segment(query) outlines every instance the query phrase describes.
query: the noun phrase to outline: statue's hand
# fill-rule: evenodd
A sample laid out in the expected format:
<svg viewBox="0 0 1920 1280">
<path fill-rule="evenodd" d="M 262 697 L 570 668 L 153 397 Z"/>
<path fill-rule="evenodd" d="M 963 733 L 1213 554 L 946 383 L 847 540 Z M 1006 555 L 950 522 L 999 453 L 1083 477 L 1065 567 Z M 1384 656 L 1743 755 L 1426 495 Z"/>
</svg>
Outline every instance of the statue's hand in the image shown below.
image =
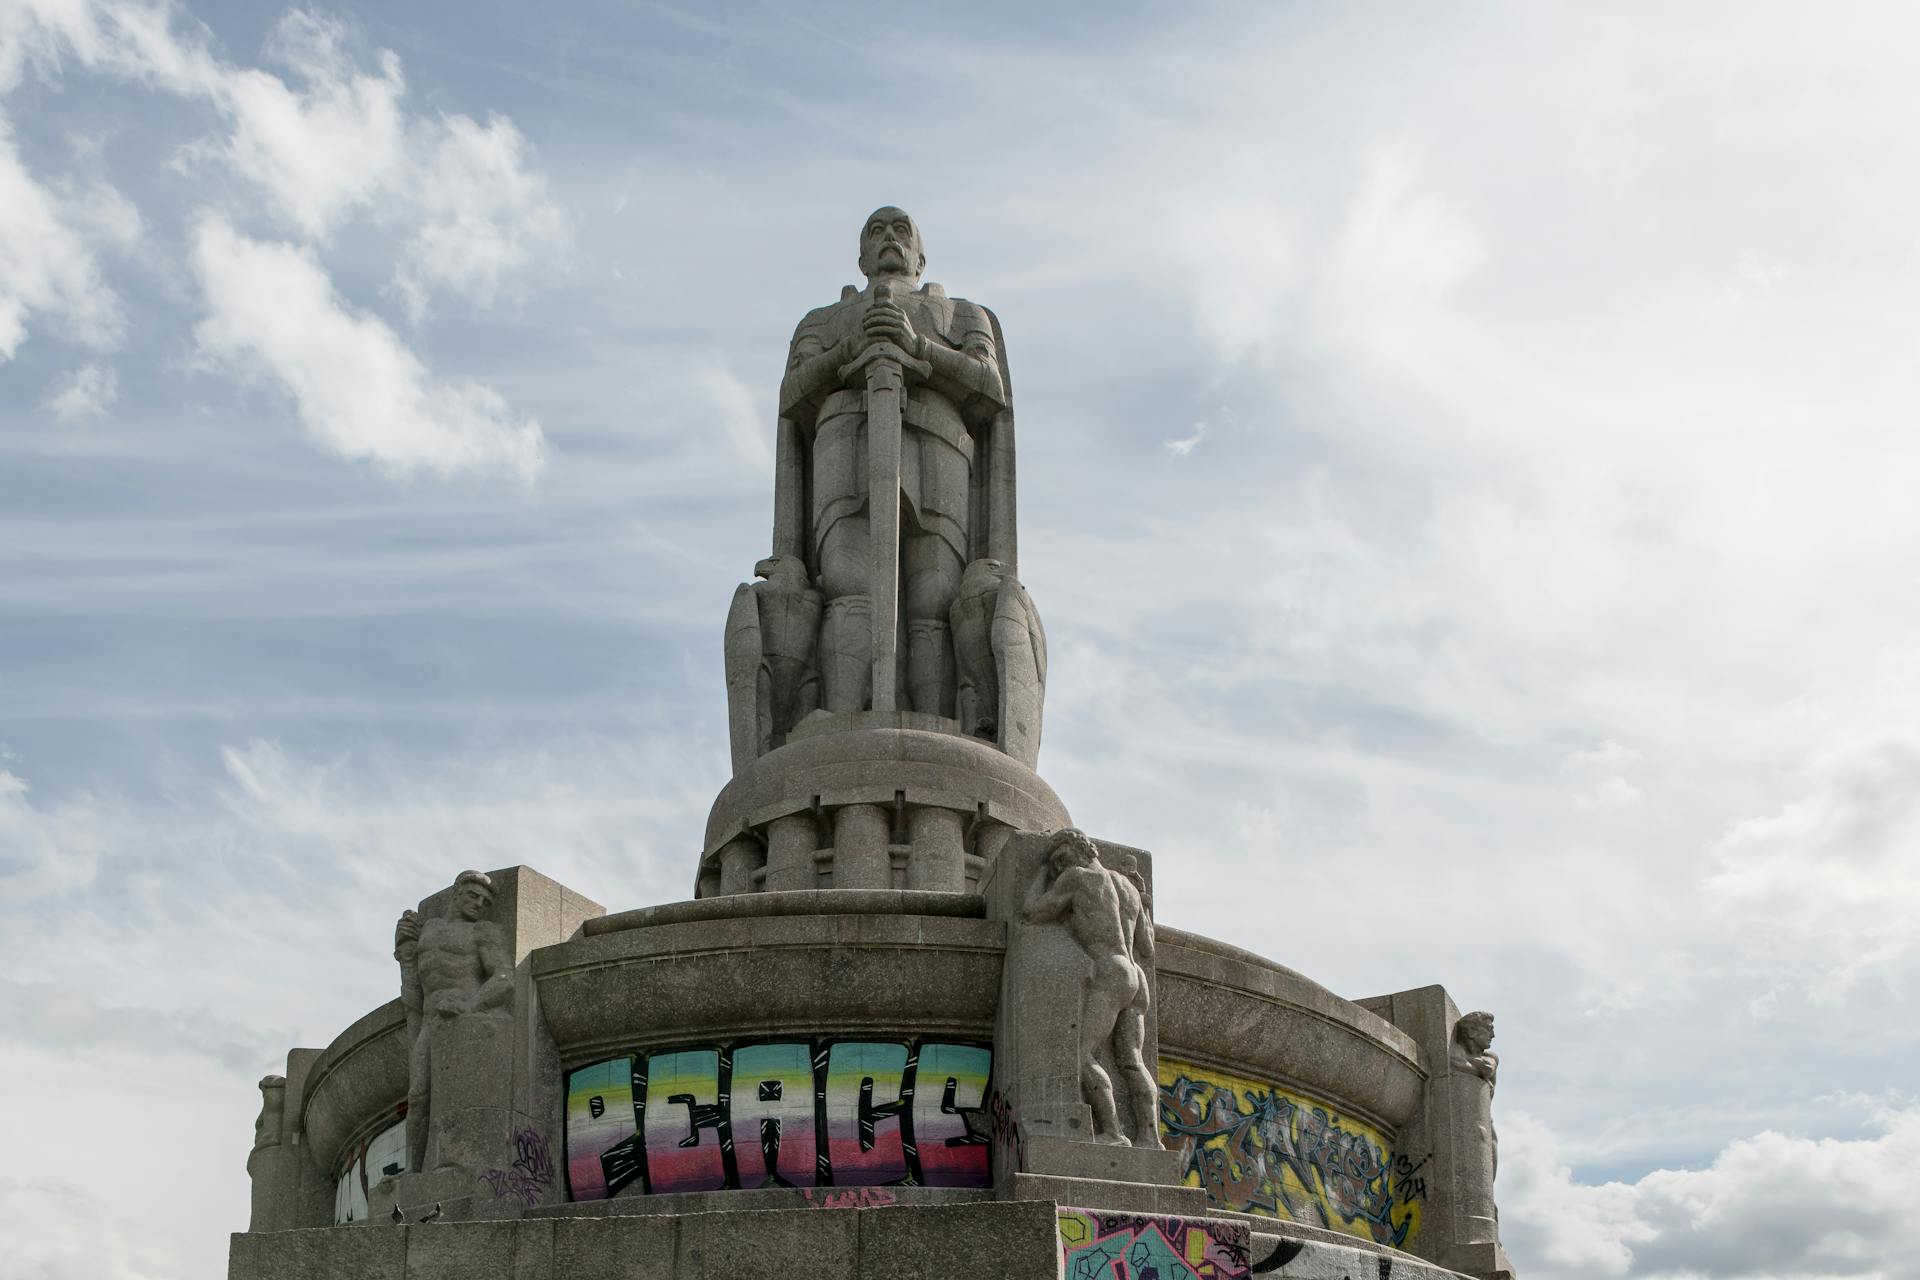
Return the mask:
<svg viewBox="0 0 1920 1280">
<path fill-rule="evenodd" d="M 414 910 L 405 910 L 396 922 L 395 937 L 396 950 L 407 944 L 417 944 L 420 935 L 422 920 L 419 912 Z"/>
<path fill-rule="evenodd" d="M 863 330 L 869 345 L 884 341 L 890 341 L 915 359 L 925 359 L 925 339 L 916 333 L 906 312 L 899 304 L 890 300 L 873 302 L 864 319 Z"/>
</svg>

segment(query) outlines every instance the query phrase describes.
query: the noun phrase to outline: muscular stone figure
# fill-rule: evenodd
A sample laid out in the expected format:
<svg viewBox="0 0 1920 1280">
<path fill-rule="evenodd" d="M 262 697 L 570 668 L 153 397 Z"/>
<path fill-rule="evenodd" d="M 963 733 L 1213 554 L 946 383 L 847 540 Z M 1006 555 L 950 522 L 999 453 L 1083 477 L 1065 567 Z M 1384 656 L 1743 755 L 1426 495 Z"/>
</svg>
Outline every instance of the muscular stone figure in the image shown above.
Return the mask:
<svg viewBox="0 0 1920 1280">
<path fill-rule="evenodd" d="M 869 283 L 864 291 L 848 287 L 840 301 L 809 313 L 795 331 L 780 395 L 781 430 L 774 551 L 806 559 L 826 600 L 820 659 L 825 707 L 829 712 L 861 711 L 871 699 L 873 589 L 869 535 L 874 501 L 900 503 L 900 614 L 906 639 L 905 707 L 922 712 L 952 716 L 954 678 L 948 615 L 967 561 L 987 552 L 978 522 L 1001 519 L 1011 535 L 1011 459 L 1007 463 L 1004 499 L 978 493 L 977 477 L 987 464 L 977 447 L 1008 402 L 995 321 L 986 309 L 919 282 L 925 259 L 920 232 L 906 212 L 886 206 L 869 217 L 861 232 L 859 266 Z M 898 494 L 869 494 L 866 352 L 889 343 L 911 361 L 902 411 Z"/>
<path fill-rule="evenodd" d="M 1093 840 L 1074 827 L 1056 833 L 1048 849 L 1051 885 L 1041 876 L 1023 916 L 1032 925 L 1060 920 L 1093 964 L 1085 983 L 1080 1023 L 1083 1096 L 1093 1112 L 1096 1142 L 1159 1147 L 1156 1083 L 1145 1062 L 1146 1019 L 1151 999 L 1148 965 L 1153 960 L 1153 926 L 1138 887 L 1126 876 L 1102 866 Z M 1121 1126 L 1114 1084 L 1095 1056 L 1102 1045 L 1109 1046 L 1126 1095 L 1131 1125 Z"/>
<path fill-rule="evenodd" d="M 431 1105 L 432 1032 L 436 1023 L 465 1016 L 509 1017 L 514 978 L 504 935 L 499 926 L 486 918 L 493 905 L 492 879 L 477 870 L 462 871 L 455 880 L 451 904 L 445 919 L 426 920 L 415 910 L 404 911 L 396 925 L 394 954 L 402 970 L 402 999 L 406 1009 L 411 1050 L 407 1126 L 410 1171 L 425 1172 Z"/>
<path fill-rule="evenodd" d="M 1487 1241 L 1496 1240 L 1498 1215 L 1494 1197 L 1494 1182 L 1497 1171 L 1497 1135 L 1492 1120 L 1491 1107 L 1499 1059 L 1489 1048 L 1494 1036 L 1494 1016 L 1487 1011 L 1465 1013 L 1457 1020 L 1449 1055 L 1450 1082 L 1454 1090 L 1456 1185 L 1469 1240 Z"/>
</svg>

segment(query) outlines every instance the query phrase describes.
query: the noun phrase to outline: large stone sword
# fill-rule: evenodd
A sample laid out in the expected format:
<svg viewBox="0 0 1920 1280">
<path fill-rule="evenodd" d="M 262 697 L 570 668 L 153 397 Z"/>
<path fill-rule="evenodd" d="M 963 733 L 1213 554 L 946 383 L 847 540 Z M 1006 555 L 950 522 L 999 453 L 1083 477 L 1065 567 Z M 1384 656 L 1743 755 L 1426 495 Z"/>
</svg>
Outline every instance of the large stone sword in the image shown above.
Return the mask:
<svg viewBox="0 0 1920 1280">
<path fill-rule="evenodd" d="M 873 345 L 841 369 L 842 385 L 864 366 L 868 456 L 869 586 L 873 634 L 872 651 L 871 709 L 880 713 L 897 710 L 897 641 L 899 601 L 901 453 L 905 370 L 912 369 L 923 379 L 931 373 L 930 366 L 887 340 Z M 893 301 L 893 285 L 883 282 L 875 286 L 873 302 Z"/>
</svg>

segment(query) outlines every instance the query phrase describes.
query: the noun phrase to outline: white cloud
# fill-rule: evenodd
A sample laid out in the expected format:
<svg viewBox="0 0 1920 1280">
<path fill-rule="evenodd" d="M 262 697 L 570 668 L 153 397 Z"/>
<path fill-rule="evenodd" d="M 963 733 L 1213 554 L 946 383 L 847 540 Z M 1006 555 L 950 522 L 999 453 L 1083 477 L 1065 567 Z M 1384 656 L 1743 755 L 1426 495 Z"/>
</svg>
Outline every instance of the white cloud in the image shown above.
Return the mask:
<svg viewBox="0 0 1920 1280">
<path fill-rule="evenodd" d="M 104 417 L 115 402 L 118 394 L 117 376 L 112 369 L 97 363 L 89 363 L 63 376 L 50 391 L 45 404 L 59 421 L 68 424 Z"/>
<path fill-rule="evenodd" d="M 264 189 L 281 211 L 310 238 L 324 238 L 343 217 L 406 184 L 408 159 L 405 116 L 400 101 L 406 90 L 397 56 L 382 50 L 371 73 L 358 68 L 345 51 L 346 31 L 338 21 L 293 9 L 281 20 L 270 47 L 300 82 L 298 88 L 265 71 L 222 66 L 215 97 L 234 121 L 227 151 L 234 168 Z"/>
<path fill-rule="evenodd" d="M 1502 1118 L 1501 1231 L 1510 1253 L 1538 1280 L 1593 1280 L 1597 1277 L 1861 1277 L 1865 1280 L 1911 1280 L 1920 1273 L 1908 1246 L 1912 1204 L 1920 1194 L 1920 1106 L 1877 1108 L 1875 1136 L 1848 1139 L 1799 1137 L 1770 1131 L 1733 1141 L 1702 1169 L 1653 1171 L 1631 1183 L 1578 1184 L 1558 1153 L 1553 1133 L 1524 1112 Z"/>
<path fill-rule="evenodd" d="M 1807 770 L 1802 793 L 1768 816 L 1735 822 L 1713 849 L 1713 866 L 1704 886 L 1708 901 L 1737 918 L 1776 986 L 1800 987 L 1831 1000 L 1861 982 L 1878 978 L 1900 990 L 1918 976 L 1913 962 L 1920 957 L 1920 742 L 1903 734 L 1848 744 L 1824 755 Z"/>
<path fill-rule="evenodd" d="M 345 458 L 368 461 L 399 477 L 426 470 L 444 475 L 465 470 L 504 470 L 530 482 L 542 468 L 543 436 L 537 421 L 516 418 L 498 393 L 473 381 L 437 381 L 391 328 L 374 316 L 348 309 L 311 252 L 288 244 L 255 241 L 236 231 L 216 214 L 205 213 L 194 230 L 192 264 L 209 312 L 194 332 L 202 351 L 213 358 L 269 373 L 294 399 L 302 422 L 317 444 Z"/>
<path fill-rule="evenodd" d="M 83 798 L 46 809 L 31 803 L 27 781 L 0 767 L 0 908 L 17 908 L 33 902 L 57 898 L 87 888 L 94 878 L 104 844 L 100 823 L 90 803 Z"/>
<path fill-rule="evenodd" d="M 366 66 L 353 54 L 354 32 L 342 20 L 296 7 L 280 18 L 266 51 L 289 75 L 228 63 L 210 51 L 205 30 L 169 0 L 36 0 L 9 12 L 0 28 L 0 92 L 30 63 L 55 76 L 68 59 L 84 68 L 212 103 L 228 120 L 227 137 L 190 145 L 186 156 L 218 158 L 263 194 L 274 211 L 308 240 L 322 244 L 344 223 L 358 216 L 397 229 L 404 239 L 393 281 L 416 318 L 425 313 L 432 291 L 443 290 L 479 307 L 491 305 L 504 279 L 565 254 L 570 224 L 533 162 L 532 149 L 510 120 L 495 114 L 484 125 L 461 113 L 415 117 L 405 107 L 406 84 L 398 56 L 377 49 Z"/>
<path fill-rule="evenodd" d="M 36 181 L 23 164 L 7 121 L 0 117 L 0 361 L 11 359 L 28 335 L 29 320 L 44 315 L 72 339 L 93 348 L 108 348 L 118 342 L 124 327 L 123 307 L 117 295 L 106 285 L 83 228 L 87 218 L 100 216 L 102 195 L 83 202 L 79 220 L 54 193 Z M 116 215 L 105 213 L 110 226 Z"/>
<path fill-rule="evenodd" d="M 1187 436 L 1163 441 L 1168 454 L 1175 458 L 1184 458 L 1190 455 L 1194 450 L 1206 438 L 1208 427 L 1204 421 L 1195 423 L 1192 433 Z"/>
<path fill-rule="evenodd" d="M 417 129 L 422 157 L 417 172 L 408 179 L 421 223 L 406 245 L 396 280 L 415 318 L 424 313 L 430 289 L 441 288 L 481 305 L 491 305 L 502 279 L 566 245 L 569 227 L 561 209 L 549 199 L 545 177 L 531 167 L 530 147 L 508 119 L 495 114 L 484 127 L 468 117 L 456 114 Z"/>
</svg>

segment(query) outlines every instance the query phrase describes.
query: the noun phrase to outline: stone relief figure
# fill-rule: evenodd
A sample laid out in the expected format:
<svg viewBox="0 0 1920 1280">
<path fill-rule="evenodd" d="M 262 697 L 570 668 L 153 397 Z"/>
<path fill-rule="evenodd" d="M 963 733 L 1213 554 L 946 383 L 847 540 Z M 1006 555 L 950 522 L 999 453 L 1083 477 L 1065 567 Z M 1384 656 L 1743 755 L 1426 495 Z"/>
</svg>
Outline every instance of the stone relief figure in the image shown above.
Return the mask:
<svg viewBox="0 0 1920 1280">
<path fill-rule="evenodd" d="M 1003 751 L 1031 767 L 1038 761 L 1047 664 L 1046 639 L 1035 607 L 1025 589 L 1002 561 L 983 557 L 968 564 L 949 616 L 958 669 L 956 708 L 962 732 L 995 742 Z"/>
<path fill-rule="evenodd" d="M 1456 1022 L 1449 1055 L 1449 1070 L 1454 1093 L 1455 1154 L 1458 1172 L 1456 1183 L 1463 1219 L 1487 1241 L 1497 1238 L 1497 1210 L 1493 1190 L 1497 1167 L 1497 1138 L 1491 1111 L 1499 1058 L 1489 1049 L 1494 1036 L 1494 1016 L 1485 1010 L 1463 1014 Z M 1476 1220 L 1486 1223 L 1486 1227 L 1474 1227 Z"/>
<path fill-rule="evenodd" d="M 286 1077 L 276 1074 L 268 1074 L 257 1083 L 262 1096 L 261 1110 L 256 1120 L 253 1151 L 280 1144 L 285 1100 Z"/>
<path fill-rule="evenodd" d="M 804 561 L 791 555 L 763 558 L 754 568 L 759 581 L 738 588 L 726 625 L 725 656 L 733 764 L 736 772 L 776 745 L 795 725 L 820 706 L 820 682 L 815 656 L 823 596 L 810 586 Z"/>
<path fill-rule="evenodd" d="M 989 310 L 919 281 L 926 261 L 920 230 L 904 210 L 878 209 L 862 226 L 858 261 L 867 288 L 846 287 L 839 302 L 809 312 L 794 334 L 779 398 L 774 553 L 805 564 L 824 599 L 820 649 L 821 705 L 830 712 L 903 709 L 951 717 L 954 713 L 954 658 L 949 616 L 967 563 L 986 556 L 1015 565 L 1011 397 L 998 322 Z M 905 637 L 904 662 L 896 658 L 899 637 Z"/>
<path fill-rule="evenodd" d="M 410 1050 L 407 1134 L 410 1172 L 425 1172 L 431 1111 L 432 1039 L 435 1023 L 465 1017 L 507 1018 L 511 1012 L 513 974 L 505 934 L 489 919 L 494 897 L 492 879 L 482 872 L 467 869 L 455 878 L 451 903 L 444 919 L 424 919 L 419 911 L 405 910 L 396 925 L 394 953 L 402 971 L 402 999 L 406 1009 Z"/>
<path fill-rule="evenodd" d="M 1084 1099 L 1092 1110 L 1096 1141 L 1117 1145 L 1160 1146 L 1157 1084 L 1145 1061 L 1146 1021 L 1151 999 L 1150 975 L 1154 943 L 1151 917 L 1132 878 L 1103 866 L 1093 840 L 1078 829 L 1066 828 L 1052 836 L 1047 860 L 1029 894 L 1023 918 L 1032 925 L 1060 921 L 1092 963 L 1081 994 L 1080 1038 L 1081 1082 Z M 1103 1048 L 1111 1053 L 1124 1099 L 1117 1097 L 1115 1083 L 1097 1059 Z M 1123 1103 L 1128 1121 L 1120 1120 Z"/>
</svg>

